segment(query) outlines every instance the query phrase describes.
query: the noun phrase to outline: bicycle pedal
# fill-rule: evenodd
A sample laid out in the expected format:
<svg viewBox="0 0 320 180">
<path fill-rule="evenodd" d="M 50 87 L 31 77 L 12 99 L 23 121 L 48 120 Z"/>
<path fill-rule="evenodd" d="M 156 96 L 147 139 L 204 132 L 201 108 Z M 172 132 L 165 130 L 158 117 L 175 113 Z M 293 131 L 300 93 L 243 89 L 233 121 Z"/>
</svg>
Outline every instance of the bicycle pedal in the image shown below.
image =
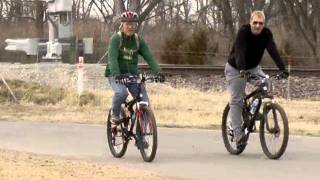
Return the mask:
<svg viewBox="0 0 320 180">
<path fill-rule="evenodd" d="M 120 119 L 116 121 L 111 121 L 112 124 L 117 126 L 124 122 L 125 122 L 126 118 L 121 118 L 123 119 Z"/>
</svg>

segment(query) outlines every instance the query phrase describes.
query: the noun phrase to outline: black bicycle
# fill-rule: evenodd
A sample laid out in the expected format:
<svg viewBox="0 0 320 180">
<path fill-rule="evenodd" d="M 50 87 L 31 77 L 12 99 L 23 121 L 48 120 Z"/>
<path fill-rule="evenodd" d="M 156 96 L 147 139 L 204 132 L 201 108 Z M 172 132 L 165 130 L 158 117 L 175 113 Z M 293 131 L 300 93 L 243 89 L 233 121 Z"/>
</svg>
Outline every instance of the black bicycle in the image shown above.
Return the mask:
<svg viewBox="0 0 320 180">
<path fill-rule="evenodd" d="M 114 157 L 119 158 L 123 156 L 126 152 L 129 141 L 133 139 L 135 140 L 135 144 L 140 151 L 141 154 L 144 161 L 149 162 L 153 161 L 155 157 L 157 149 L 157 129 L 156 120 L 152 110 L 147 102 L 142 101 L 142 95 L 141 91 L 142 85 L 146 82 L 158 82 L 163 81 L 157 76 L 150 76 L 142 75 L 142 77 L 136 76 L 128 76 L 123 84 L 127 86 L 127 88 L 129 84 L 137 84 L 138 90 L 137 96 L 134 96 L 130 102 L 126 101 L 122 106 L 120 116 L 120 122 L 114 124 L 111 120 L 111 108 L 107 117 L 107 136 L 109 148 L 111 153 Z"/>
<path fill-rule="evenodd" d="M 281 157 L 285 151 L 287 146 L 289 135 L 288 119 L 284 110 L 280 105 L 275 102 L 274 97 L 272 93 L 272 79 L 281 79 L 282 74 L 277 74 L 269 77 L 268 74 L 265 78 L 261 76 L 252 74 L 247 77 L 244 77 L 248 80 L 252 79 L 259 80 L 259 82 L 256 86 L 257 88 L 249 94 L 245 96 L 243 104 L 242 119 L 242 129 L 245 133 L 246 137 L 245 139 L 245 143 L 237 147 L 234 136 L 231 119 L 229 114 L 230 110 L 229 103 L 225 108 L 223 113 L 222 122 L 222 135 L 225 147 L 229 153 L 238 155 L 243 152 L 247 144 L 246 142 L 248 141 L 250 133 L 256 131 L 256 122 L 260 122 L 259 133 L 262 149 L 266 156 L 271 159 L 277 159 Z"/>
</svg>

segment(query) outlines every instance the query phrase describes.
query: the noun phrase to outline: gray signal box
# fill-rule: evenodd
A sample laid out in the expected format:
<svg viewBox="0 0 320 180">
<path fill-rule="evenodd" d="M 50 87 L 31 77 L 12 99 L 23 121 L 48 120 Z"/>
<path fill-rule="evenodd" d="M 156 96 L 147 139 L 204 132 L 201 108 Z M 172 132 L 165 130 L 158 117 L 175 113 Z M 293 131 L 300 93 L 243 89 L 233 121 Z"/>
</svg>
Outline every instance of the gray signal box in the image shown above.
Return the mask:
<svg viewBox="0 0 320 180">
<path fill-rule="evenodd" d="M 65 50 L 70 49 L 71 44 L 79 44 L 77 43 L 72 43 L 73 36 L 72 8 L 73 0 L 40 0 L 48 3 L 46 14 L 48 21 L 49 36 L 47 42 L 39 42 L 39 38 L 15 39 L 6 39 L 5 41 L 7 45 L 4 50 L 13 51 L 20 51 L 24 52 L 28 55 L 37 55 L 40 49 L 43 49 L 44 45 L 46 48 L 46 55 L 41 58 L 46 59 L 52 59 L 54 60 L 61 59 L 62 51 Z M 75 48 L 86 54 L 93 54 L 93 38 L 86 38 L 82 40 L 83 44 L 81 47 Z M 67 43 L 65 39 L 69 39 L 69 43 L 67 40 Z M 63 42 L 59 41 L 64 38 Z"/>
</svg>

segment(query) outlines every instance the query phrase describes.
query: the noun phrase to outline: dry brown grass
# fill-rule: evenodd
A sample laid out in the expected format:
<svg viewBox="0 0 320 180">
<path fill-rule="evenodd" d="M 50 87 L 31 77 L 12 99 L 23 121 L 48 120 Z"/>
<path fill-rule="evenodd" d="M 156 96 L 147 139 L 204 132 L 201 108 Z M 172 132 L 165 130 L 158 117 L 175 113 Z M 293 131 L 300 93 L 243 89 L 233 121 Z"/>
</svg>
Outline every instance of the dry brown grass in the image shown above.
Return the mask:
<svg viewBox="0 0 320 180">
<path fill-rule="evenodd" d="M 282 99 L 278 101 L 284 108 L 287 114 L 289 122 L 289 127 L 291 131 L 297 133 L 301 134 L 320 135 L 320 101 L 302 100 L 294 100 L 288 101 Z"/>
<path fill-rule="evenodd" d="M 158 126 L 177 127 L 215 128 L 220 127 L 223 110 L 228 100 L 228 95 L 226 92 L 220 93 L 211 91 L 203 92 L 195 89 L 179 88 L 173 88 L 167 85 L 160 84 L 155 85 L 149 84 L 148 91 L 157 120 Z M 94 91 L 97 101 L 94 106 L 75 106 L 77 103 L 77 96 L 71 95 L 56 105 L 46 106 L 42 106 L 33 104 L 23 103 L 19 105 L 5 104 L 0 105 L 0 119 L 18 119 L 38 121 L 66 122 L 87 123 L 92 123 L 103 124 L 105 121 L 106 113 L 110 106 L 112 94 L 110 89 L 105 91 Z M 284 108 L 287 114 L 291 133 L 320 135 L 320 101 L 302 100 L 295 100 L 289 101 L 282 99 L 277 100 Z"/>
<path fill-rule="evenodd" d="M 202 127 L 207 128 L 214 125 L 220 124 L 222 112 L 227 102 L 227 97 L 228 97 L 226 93 L 208 92 L 203 92 L 193 89 L 182 88 L 176 89 L 171 87 L 165 86 L 153 88 L 148 91 L 151 97 L 154 110 L 158 120 L 158 124 L 165 125 L 165 126 Z"/>
</svg>

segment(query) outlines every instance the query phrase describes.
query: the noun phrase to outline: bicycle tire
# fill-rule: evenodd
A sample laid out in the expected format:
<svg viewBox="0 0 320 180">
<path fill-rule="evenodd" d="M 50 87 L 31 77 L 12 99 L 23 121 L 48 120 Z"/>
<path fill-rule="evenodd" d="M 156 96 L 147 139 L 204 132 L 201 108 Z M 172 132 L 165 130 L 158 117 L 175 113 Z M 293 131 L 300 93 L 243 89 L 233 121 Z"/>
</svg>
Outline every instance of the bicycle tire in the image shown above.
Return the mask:
<svg viewBox="0 0 320 180">
<path fill-rule="evenodd" d="M 261 120 L 260 125 L 260 131 L 259 133 L 261 145 L 263 151 L 266 156 L 271 159 L 277 159 L 281 157 L 284 153 L 286 149 L 288 142 L 289 136 L 289 132 L 288 119 L 284 110 L 281 106 L 275 103 L 269 103 L 264 106 L 263 111 L 264 118 Z M 267 139 L 266 137 L 267 133 L 266 126 L 266 121 L 267 119 L 270 127 L 269 117 L 267 113 L 272 112 L 272 117 L 275 117 L 274 111 L 277 111 L 276 115 L 277 116 L 277 114 L 280 114 L 282 122 L 283 130 L 281 129 L 279 127 L 279 134 L 283 131 L 283 140 L 281 141 L 281 145 L 279 149 L 275 150 L 275 152 L 271 152 L 271 150 L 266 141 Z M 278 136 L 280 137 L 280 135 L 278 135 L 277 136 L 278 132 L 277 129 L 274 133 L 269 131 L 270 135 L 275 137 Z M 277 119 L 279 123 L 279 118 L 277 118 Z"/>
<path fill-rule="evenodd" d="M 157 150 L 157 144 L 158 146 L 157 137 L 157 129 L 156 120 L 153 112 L 150 107 L 146 107 L 143 111 L 142 117 L 143 116 L 147 116 L 143 119 L 147 120 L 145 121 L 138 119 L 136 130 L 137 136 L 139 137 L 137 140 L 138 147 L 142 156 L 143 160 L 146 162 L 151 162 L 154 160 Z M 147 139 L 147 135 L 151 135 L 150 139 Z M 147 124 L 140 124 L 142 123 L 146 122 L 145 123 Z M 145 141 L 142 140 L 144 139 Z"/>
<path fill-rule="evenodd" d="M 230 135 L 228 124 L 231 120 L 229 117 L 230 108 L 229 104 L 227 104 L 223 112 L 222 121 L 222 123 L 221 127 L 223 140 L 225 147 L 230 154 L 237 155 L 241 154 L 244 150 L 246 146 L 242 146 L 237 148 L 236 143 L 237 142 L 232 142 L 231 138 L 233 138 L 232 135 Z"/>
<path fill-rule="evenodd" d="M 129 140 L 124 137 L 123 132 L 123 127 L 122 129 L 123 124 L 116 125 L 112 124 L 111 119 L 111 110 L 110 108 L 109 113 L 107 119 L 107 138 L 108 146 L 112 155 L 117 158 L 121 158 L 126 152 L 129 141 Z M 120 143 L 119 145 L 123 145 L 118 148 L 116 145 L 115 139 L 112 139 L 119 133 L 117 132 L 121 133 L 117 136 L 120 137 L 122 140 L 122 144 Z M 126 117 L 123 109 L 121 109 L 121 111 L 122 117 Z M 111 131 L 115 130 L 117 131 L 116 134 L 115 134 Z M 117 129 L 114 129 L 115 128 Z"/>
</svg>

